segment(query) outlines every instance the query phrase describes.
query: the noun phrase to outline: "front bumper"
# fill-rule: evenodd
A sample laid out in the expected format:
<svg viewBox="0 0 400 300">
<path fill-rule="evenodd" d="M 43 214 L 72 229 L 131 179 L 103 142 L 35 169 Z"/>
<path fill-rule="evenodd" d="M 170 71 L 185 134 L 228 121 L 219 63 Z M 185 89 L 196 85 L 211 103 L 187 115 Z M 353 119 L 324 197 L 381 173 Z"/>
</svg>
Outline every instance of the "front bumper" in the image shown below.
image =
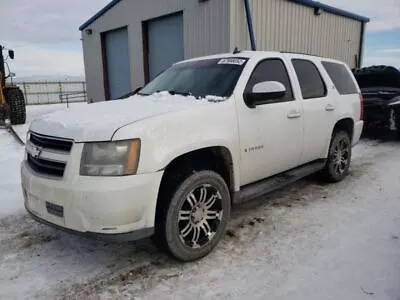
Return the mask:
<svg viewBox="0 0 400 300">
<path fill-rule="evenodd" d="M 153 232 L 158 191 L 163 172 L 117 177 L 89 177 L 79 176 L 72 178 L 57 180 L 40 176 L 31 169 L 25 160 L 21 166 L 21 182 L 27 211 L 34 216 L 36 220 L 64 230 L 71 231 L 91 237 L 98 237 L 103 239 L 122 240 L 131 240 L 150 236 Z"/>
</svg>

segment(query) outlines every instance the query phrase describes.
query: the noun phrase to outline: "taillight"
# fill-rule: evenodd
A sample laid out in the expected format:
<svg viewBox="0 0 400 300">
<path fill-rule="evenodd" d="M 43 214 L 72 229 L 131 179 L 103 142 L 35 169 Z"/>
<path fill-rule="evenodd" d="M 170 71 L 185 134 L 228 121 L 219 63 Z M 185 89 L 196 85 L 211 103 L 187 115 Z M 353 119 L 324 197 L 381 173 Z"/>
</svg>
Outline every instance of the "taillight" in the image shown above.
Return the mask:
<svg viewBox="0 0 400 300">
<path fill-rule="evenodd" d="M 364 102 L 363 97 L 361 93 L 359 93 L 360 101 L 360 120 L 364 120 Z"/>
</svg>

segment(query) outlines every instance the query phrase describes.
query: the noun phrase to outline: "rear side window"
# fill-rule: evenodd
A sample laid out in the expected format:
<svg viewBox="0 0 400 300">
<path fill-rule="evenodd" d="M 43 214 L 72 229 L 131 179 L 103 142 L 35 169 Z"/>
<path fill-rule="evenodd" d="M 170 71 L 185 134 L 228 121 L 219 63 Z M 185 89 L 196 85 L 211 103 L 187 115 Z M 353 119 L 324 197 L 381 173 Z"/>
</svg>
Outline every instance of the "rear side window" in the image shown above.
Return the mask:
<svg viewBox="0 0 400 300">
<path fill-rule="evenodd" d="M 266 59 L 258 64 L 252 74 L 248 82 L 246 87 L 245 92 L 251 92 L 254 86 L 258 83 L 266 81 L 276 81 L 281 83 L 285 86 L 286 90 L 285 96 L 278 101 L 282 102 L 290 101 L 294 100 L 293 95 L 292 89 L 289 77 L 285 66 L 282 60 L 278 59 Z"/>
<path fill-rule="evenodd" d="M 303 98 L 304 99 L 308 99 L 325 97 L 327 93 L 326 86 L 316 66 L 311 61 L 299 59 L 293 59 L 292 62 L 299 81 L 300 86 Z"/>
<path fill-rule="evenodd" d="M 335 86 L 337 90 L 341 95 L 352 94 L 357 94 L 358 92 L 357 88 L 348 71 L 346 67 L 342 64 L 334 63 L 326 61 L 322 63 L 328 74 Z"/>
</svg>

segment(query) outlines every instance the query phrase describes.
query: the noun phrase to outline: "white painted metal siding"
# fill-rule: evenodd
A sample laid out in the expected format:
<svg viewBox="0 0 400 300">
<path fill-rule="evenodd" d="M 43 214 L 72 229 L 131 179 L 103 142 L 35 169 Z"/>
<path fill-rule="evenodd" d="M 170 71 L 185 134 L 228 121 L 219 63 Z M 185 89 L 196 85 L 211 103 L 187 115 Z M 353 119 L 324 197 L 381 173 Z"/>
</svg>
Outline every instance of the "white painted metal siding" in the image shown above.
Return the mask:
<svg viewBox="0 0 400 300">
<path fill-rule="evenodd" d="M 100 33 L 128 25 L 128 31 L 130 54 L 131 84 L 133 89 L 144 84 L 143 46 L 142 33 L 142 21 L 151 19 L 177 12 L 183 11 L 184 33 L 184 54 L 186 59 L 204 55 L 225 52 L 229 49 L 229 28 L 230 24 L 229 7 L 230 0 L 211 0 L 202 4 L 195 0 L 123 0 L 116 5 L 89 26 L 93 32 L 90 36 L 84 30 L 82 31 L 84 58 L 87 86 L 89 101 L 100 101 L 104 100 L 103 66 Z"/>
<path fill-rule="evenodd" d="M 361 28 L 362 24 L 361 22 L 344 17 L 325 12 L 318 16 L 314 16 L 314 9 L 285 0 L 250 0 L 257 46 L 257 50 L 287 51 L 300 52 L 328 57 L 338 59 L 345 62 L 351 67 L 355 67 L 356 63 L 356 57 L 359 53 Z M 230 32 L 230 48 L 237 46 L 242 49 L 250 49 L 250 45 L 243 0 L 231 0 L 230 13 L 231 13 Z"/>
</svg>

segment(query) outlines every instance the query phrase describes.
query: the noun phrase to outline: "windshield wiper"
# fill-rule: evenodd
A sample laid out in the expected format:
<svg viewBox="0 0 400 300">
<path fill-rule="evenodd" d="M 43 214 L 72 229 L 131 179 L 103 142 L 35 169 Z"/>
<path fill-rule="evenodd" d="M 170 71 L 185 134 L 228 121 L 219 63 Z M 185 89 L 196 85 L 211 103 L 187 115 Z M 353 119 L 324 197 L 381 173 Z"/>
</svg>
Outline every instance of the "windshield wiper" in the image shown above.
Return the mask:
<svg viewBox="0 0 400 300">
<path fill-rule="evenodd" d="M 173 90 L 168 90 L 168 92 L 172 95 L 177 95 L 188 96 L 192 96 L 192 93 L 188 92 L 180 92 Z"/>
</svg>

